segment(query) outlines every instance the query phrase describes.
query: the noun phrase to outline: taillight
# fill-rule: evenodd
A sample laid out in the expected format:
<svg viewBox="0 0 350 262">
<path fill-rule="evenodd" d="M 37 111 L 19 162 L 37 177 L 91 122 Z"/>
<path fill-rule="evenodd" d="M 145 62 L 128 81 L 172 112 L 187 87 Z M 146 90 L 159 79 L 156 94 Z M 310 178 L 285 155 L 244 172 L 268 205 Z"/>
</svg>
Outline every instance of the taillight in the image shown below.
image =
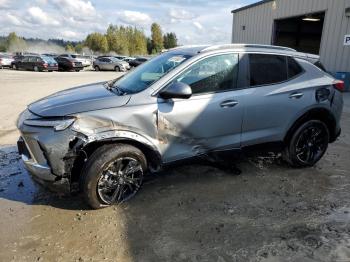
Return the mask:
<svg viewBox="0 0 350 262">
<path fill-rule="evenodd" d="M 345 86 L 344 81 L 340 80 L 335 80 L 333 84 L 333 87 L 339 91 L 342 92 L 345 90 Z"/>
</svg>

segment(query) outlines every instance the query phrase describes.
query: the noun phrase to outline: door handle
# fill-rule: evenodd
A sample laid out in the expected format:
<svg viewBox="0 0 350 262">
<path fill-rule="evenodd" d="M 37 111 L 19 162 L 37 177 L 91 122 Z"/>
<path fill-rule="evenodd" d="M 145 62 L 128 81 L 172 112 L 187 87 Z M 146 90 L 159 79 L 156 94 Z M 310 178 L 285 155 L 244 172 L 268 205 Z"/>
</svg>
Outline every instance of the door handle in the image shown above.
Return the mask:
<svg viewBox="0 0 350 262">
<path fill-rule="evenodd" d="M 305 95 L 302 93 L 292 93 L 289 97 L 289 98 L 294 99 L 299 99 L 303 97 Z"/>
<path fill-rule="evenodd" d="M 224 108 L 228 108 L 236 106 L 238 103 L 238 101 L 232 100 L 228 100 L 223 102 L 219 105 Z"/>
</svg>

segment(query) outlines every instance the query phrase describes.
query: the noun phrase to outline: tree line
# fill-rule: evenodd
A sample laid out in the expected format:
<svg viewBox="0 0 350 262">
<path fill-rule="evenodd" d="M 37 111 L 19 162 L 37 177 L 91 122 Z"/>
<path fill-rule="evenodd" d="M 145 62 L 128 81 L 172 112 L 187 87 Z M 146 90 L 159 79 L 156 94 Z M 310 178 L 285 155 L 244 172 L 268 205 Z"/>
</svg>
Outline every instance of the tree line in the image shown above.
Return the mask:
<svg viewBox="0 0 350 262">
<path fill-rule="evenodd" d="M 89 34 L 86 38 L 83 44 L 95 52 L 100 53 L 109 53 L 114 52 L 118 54 L 131 56 L 136 55 L 153 54 L 161 52 L 164 49 L 168 49 L 178 46 L 176 34 L 171 32 L 163 34 L 160 24 L 154 23 L 151 26 L 151 37 L 147 37 L 142 30 L 135 27 L 127 26 L 109 25 L 105 34 L 103 34 L 96 32 Z"/>
<path fill-rule="evenodd" d="M 10 33 L 7 37 L 0 37 L 0 52 L 24 52 L 28 50 L 28 44 L 41 43 L 54 44 L 63 47 L 66 52 L 75 53 L 82 53 L 85 51 L 90 50 L 94 53 L 103 54 L 114 53 L 122 55 L 127 55 L 131 56 L 138 55 L 155 54 L 160 52 L 164 49 L 168 49 L 178 46 L 176 34 L 172 32 L 163 34 L 160 24 L 154 23 L 151 26 L 151 36 L 147 37 L 144 32 L 136 27 L 128 26 L 109 25 L 109 26 L 104 34 L 97 32 L 90 33 L 84 41 L 76 42 L 57 39 L 50 39 L 46 41 L 41 39 L 27 39 L 19 36 L 14 32 Z"/>
</svg>

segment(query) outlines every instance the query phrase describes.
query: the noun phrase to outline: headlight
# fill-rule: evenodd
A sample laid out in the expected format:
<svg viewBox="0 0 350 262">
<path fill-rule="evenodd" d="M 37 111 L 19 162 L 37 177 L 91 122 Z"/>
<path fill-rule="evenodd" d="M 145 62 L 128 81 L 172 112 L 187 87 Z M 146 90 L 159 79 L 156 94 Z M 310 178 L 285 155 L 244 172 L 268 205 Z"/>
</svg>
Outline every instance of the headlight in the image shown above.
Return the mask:
<svg viewBox="0 0 350 262">
<path fill-rule="evenodd" d="M 76 118 L 67 118 L 69 119 L 51 120 L 26 120 L 25 119 L 24 124 L 29 126 L 48 127 L 53 127 L 55 131 L 60 131 L 64 130 L 74 123 L 75 119 Z"/>
</svg>

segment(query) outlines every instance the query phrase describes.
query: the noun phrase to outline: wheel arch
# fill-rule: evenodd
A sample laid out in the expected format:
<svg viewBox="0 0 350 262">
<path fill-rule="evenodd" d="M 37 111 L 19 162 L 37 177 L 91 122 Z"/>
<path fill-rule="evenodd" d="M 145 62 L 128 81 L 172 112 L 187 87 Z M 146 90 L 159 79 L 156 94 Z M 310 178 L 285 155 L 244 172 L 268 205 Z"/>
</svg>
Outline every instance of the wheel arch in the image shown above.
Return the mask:
<svg viewBox="0 0 350 262">
<path fill-rule="evenodd" d="M 104 145 L 115 144 L 116 146 L 119 144 L 126 144 L 131 145 L 139 149 L 145 155 L 147 162 L 148 168 L 152 171 L 156 171 L 160 169 L 162 164 L 161 155 L 159 151 L 156 148 L 149 145 L 133 139 L 122 137 L 114 137 L 111 138 L 93 141 L 84 145 L 79 151 L 74 161 L 71 172 L 71 180 L 70 178 L 72 184 L 79 183 L 82 171 L 87 159 L 99 148 Z"/>
<path fill-rule="evenodd" d="M 288 130 L 283 140 L 285 144 L 288 144 L 293 134 L 301 125 L 310 120 L 319 120 L 325 123 L 329 131 L 330 135 L 330 143 L 334 142 L 335 141 L 337 136 L 336 131 L 336 120 L 332 113 L 327 109 L 325 108 L 314 108 L 310 109 L 299 117 L 291 126 Z"/>
</svg>

